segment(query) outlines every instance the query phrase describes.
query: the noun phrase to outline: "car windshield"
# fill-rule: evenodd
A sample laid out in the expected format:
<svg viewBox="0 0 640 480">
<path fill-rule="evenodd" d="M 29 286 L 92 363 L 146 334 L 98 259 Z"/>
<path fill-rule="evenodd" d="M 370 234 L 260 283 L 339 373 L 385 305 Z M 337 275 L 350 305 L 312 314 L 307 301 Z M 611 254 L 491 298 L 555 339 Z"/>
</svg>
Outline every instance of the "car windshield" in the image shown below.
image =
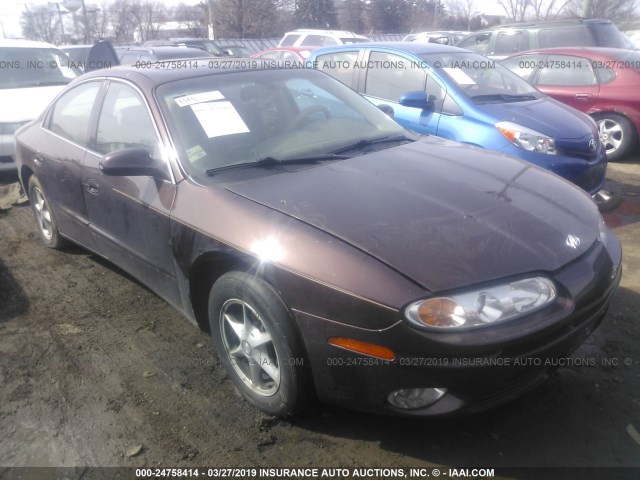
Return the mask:
<svg viewBox="0 0 640 480">
<path fill-rule="evenodd" d="M 225 55 L 224 51 L 220 48 L 214 43 L 210 41 L 202 41 L 199 40 L 195 41 L 190 41 L 178 42 L 178 44 L 182 43 L 187 46 L 203 49 L 212 54 L 216 56 L 223 56 Z"/>
<path fill-rule="evenodd" d="M 344 37 L 339 39 L 343 44 L 347 44 L 366 43 L 371 41 L 367 38 L 349 37 Z"/>
<path fill-rule="evenodd" d="M 426 54 L 421 56 L 434 70 L 444 72 L 453 83 L 475 103 L 499 103 L 525 101 L 539 98 L 543 95 L 537 90 L 508 69 L 485 57 L 471 52 L 446 52 Z"/>
<path fill-rule="evenodd" d="M 264 165 L 335 160 L 388 147 L 417 138 L 369 102 L 341 83 L 324 74 L 313 70 L 297 69 L 283 70 L 254 70 L 188 78 L 164 84 L 157 88 L 156 95 L 169 124 L 183 167 L 192 175 L 200 175 L 245 165 Z"/>
<path fill-rule="evenodd" d="M 25 88 L 41 86 L 66 85 L 81 73 L 64 53 L 56 49 L 50 48 L 38 48 L 4 47 L 0 49 L 0 67 L 2 71 L 0 78 L 0 89 Z"/>
<path fill-rule="evenodd" d="M 196 48 L 168 47 L 168 50 L 156 51 L 154 57 L 158 60 L 187 59 L 188 58 L 207 58 L 212 56 L 210 52 Z"/>
</svg>

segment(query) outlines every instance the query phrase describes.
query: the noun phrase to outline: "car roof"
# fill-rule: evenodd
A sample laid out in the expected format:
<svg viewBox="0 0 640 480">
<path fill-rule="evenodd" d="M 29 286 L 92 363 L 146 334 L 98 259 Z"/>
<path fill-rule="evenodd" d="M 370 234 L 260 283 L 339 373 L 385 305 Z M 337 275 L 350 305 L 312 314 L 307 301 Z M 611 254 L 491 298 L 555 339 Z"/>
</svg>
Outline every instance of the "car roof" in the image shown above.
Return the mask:
<svg viewBox="0 0 640 480">
<path fill-rule="evenodd" d="M 0 39 L 0 47 L 25 48 L 58 48 L 51 44 L 44 42 L 35 41 L 19 39 Z"/>
<path fill-rule="evenodd" d="M 468 50 L 452 46 L 430 43 L 408 42 L 398 42 L 370 42 L 359 44 L 352 44 L 320 48 L 312 50 L 312 55 L 321 54 L 330 51 L 344 50 L 347 51 L 356 49 L 381 48 L 415 54 L 438 53 L 446 53 L 461 52 L 470 53 Z"/>
<path fill-rule="evenodd" d="M 580 56 L 589 56 L 612 57 L 619 58 L 622 52 L 637 53 L 635 50 L 629 50 L 606 47 L 554 47 L 550 48 L 530 50 L 517 53 L 508 58 L 519 56 L 533 54 L 562 54 Z"/>
<path fill-rule="evenodd" d="M 492 31 L 513 28 L 533 28 L 556 27 L 574 26 L 589 23 L 606 23 L 611 24 L 612 22 L 606 19 L 584 18 L 568 18 L 566 19 L 534 22 L 530 21 L 501 24 L 486 28 L 473 33 Z"/>
<path fill-rule="evenodd" d="M 94 78 L 118 78 L 131 80 L 138 84 L 157 85 L 186 78 L 204 77 L 210 75 L 223 75 L 229 73 L 252 71 L 264 71 L 273 70 L 268 62 L 263 62 L 259 59 L 252 59 L 228 57 L 219 60 L 212 56 L 211 59 L 205 58 L 193 58 L 191 63 L 197 63 L 197 68 L 159 68 L 155 69 L 137 68 L 133 65 L 120 65 L 106 69 L 96 70 L 85 74 L 78 78 L 82 81 Z M 171 60 L 161 60 L 157 62 L 170 65 Z M 265 66 L 256 65 L 256 61 Z M 288 70 L 298 70 L 292 68 Z"/>
<path fill-rule="evenodd" d="M 152 54 L 165 53 L 169 53 L 177 51 L 184 51 L 203 52 L 204 50 L 195 47 L 179 46 L 150 46 L 146 47 L 126 47 L 120 49 L 116 48 L 118 50 L 123 54 L 128 53 L 140 53 L 142 52 Z"/>
<path fill-rule="evenodd" d="M 68 45 L 66 46 L 56 47 L 64 51 L 72 50 L 89 49 L 93 47 L 93 45 Z"/>
</svg>

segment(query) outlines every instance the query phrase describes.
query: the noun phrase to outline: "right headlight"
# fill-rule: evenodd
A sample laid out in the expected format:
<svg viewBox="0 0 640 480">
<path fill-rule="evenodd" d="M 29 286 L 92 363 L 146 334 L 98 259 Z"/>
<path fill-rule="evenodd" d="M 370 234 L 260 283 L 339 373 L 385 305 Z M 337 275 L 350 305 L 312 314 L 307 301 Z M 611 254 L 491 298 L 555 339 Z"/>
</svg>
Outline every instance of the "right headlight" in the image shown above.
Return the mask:
<svg viewBox="0 0 640 480">
<path fill-rule="evenodd" d="M 503 121 L 495 124 L 495 126 L 501 134 L 507 138 L 511 143 L 520 148 L 529 151 L 533 151 L 553 155 L 557 154 L 555 139 L 547 136 L 534 130 L 524 127 L 516 123 L 507 121 Z"/>
<path fill-rule="evenodd" d="M 461 329 L 481 326 L 514 319 L 528 314 L 552 303 L 558 294 L 553 282 L 545 277 L 538 276 L 461 293 L 445 297 L 438 297 L 417 301 L 407 306 L 404 313 L 407 320 L 416 326 L 439 329 Z"/>
</svg>

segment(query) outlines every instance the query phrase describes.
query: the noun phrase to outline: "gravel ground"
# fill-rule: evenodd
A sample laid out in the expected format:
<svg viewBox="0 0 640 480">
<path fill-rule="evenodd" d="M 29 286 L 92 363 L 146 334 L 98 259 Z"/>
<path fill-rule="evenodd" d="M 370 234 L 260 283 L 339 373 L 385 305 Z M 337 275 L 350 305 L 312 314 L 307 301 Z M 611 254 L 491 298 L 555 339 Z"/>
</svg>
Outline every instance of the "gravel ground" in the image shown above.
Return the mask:
<svg viewBox="0 0 640 480">
<path fill-rule="evenodd" d="M 15 207 L 0 217 L 0 478 L 11 473 L 3 468 L 21 466 L 280 466 L 353 467 L 370 466 L 521 467 L 525 466 L 640 467 L 640 376 L 639 310 L 640 306 L 640 152 L 626 162 L 609 165 L 608 188 L 618 195 L 617 207 L 605 216 L 624 246 L 623 280 L 604 323 L 575 354 L 576 359 L 590 359 L 586 366 L 560 368 L 546 383 L 515 402 L 473 417 L 444 420 L 391 419 L 317 405 L 303 415 L 289 421 L 276 420 L 254 410 L 238 396 L 216 358 L 210 338 L 192 326 L 173 309 L 126 274 L 96 256 L 76 247 L 60 253 L 40 245 L 30 207 Z"/>
</svg>

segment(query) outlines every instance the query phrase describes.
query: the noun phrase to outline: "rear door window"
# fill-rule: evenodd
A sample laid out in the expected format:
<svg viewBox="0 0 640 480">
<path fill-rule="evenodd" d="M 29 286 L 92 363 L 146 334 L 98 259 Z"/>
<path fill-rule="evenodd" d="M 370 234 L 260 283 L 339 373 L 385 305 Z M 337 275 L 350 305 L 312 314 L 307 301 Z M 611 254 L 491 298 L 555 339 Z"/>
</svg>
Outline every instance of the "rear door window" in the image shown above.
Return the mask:
<svg viewBox="0 0 640 480">
<path fill-rule="evenodd" d="M 300 38 L 300 34 L 295 34 L 293 35 L 286 35 L 282 41 L 281 40 L 280 46 L 293 46 L 298 39 Z"/>
<path fill-rule="evenodd" d="M 463 48 L 482 54 L 488 53 L 490 43 L 492 34 L 491 32 L 485 32 L 472 35 L 462 40 L 457 46 Z"/>
<path fill-rule="evenodd" d="M 100 80 L 82 84 L 68 91 L 59 98 L 53 107 L 48 119 L 48 123 L 47 128 L 51 131 L 70 141 L 83 147 L 86 147 L 88 143 L 90 120 L 92 109 L 101 84 Z"/>
<path fill-rule="evenodd" d="M 581 57 L 566 55 L 549 55 L 542 63 L 542 68 L 540 69 L 537 84 L 549 86 L 583 86 L 596 85 L 597 81 L 595 73 L 589 60 Z"/>
<path fill-rule="evenodd" d="M 372 52 L 369 58 L 365 86 L 364 94 L 395 102 L 399 102 L 400 97 L 404 94 L 411 91 L 425 91 L 426 81 L 427 76 L 425 70 L 419 67 L 419 63 L 412 62 L 411 60 L 394 54 L 383 52 Z"/>
<path fill-rule="evenodd" d="M 357 51 L 349 52 L 340 51 L 342 52 L 318 56 L 314 67 L 328 74 L 334 78 L 351 87 L 355 68 L 355 63 L 357 59 L 358 53 Z"/>
<path fill-rule="evenodd" d="M 583 26 L 572 27 L 551 29 L 541 29 L 538 34 L 539 48 L 545 48 L 569 46 L 592 46 L 596 45 L 595 39 L 587 28 Z"/>
<path fill-rule="evenodd" d="M 499 32 L 497 36 L 493 54 L 500 55 L 508 55 L 528 49 L 528 32 L 524 31 L 506 31 L 504 32 Z"/>
</svg>

